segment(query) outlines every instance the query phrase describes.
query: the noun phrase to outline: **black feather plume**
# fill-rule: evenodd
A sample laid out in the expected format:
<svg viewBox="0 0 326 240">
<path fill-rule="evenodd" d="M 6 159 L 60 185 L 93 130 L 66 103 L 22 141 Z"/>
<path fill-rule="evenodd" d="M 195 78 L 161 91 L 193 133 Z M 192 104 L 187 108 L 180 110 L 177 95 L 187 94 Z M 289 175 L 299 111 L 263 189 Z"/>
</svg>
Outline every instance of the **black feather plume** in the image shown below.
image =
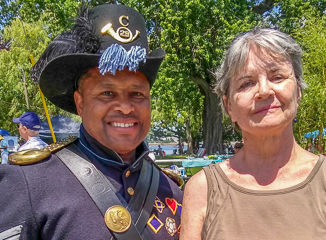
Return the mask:
<svg viewBox="0 0 326 240">
<path fill-rule="evenodd" d="M 32 68 L 30 73 L 32 81 L 38 84 L 40 75 L 45 66 L 53 59 L 62 55 L 70 53 L 75 53 L 76 51 L 76 36 L 72 34 L 72 32 L 68 31 L 70 32 L 65 32 L 57 36 L 49 45 L 45 50 L 37 62 Z"/>
<path fill-rule="evenodd" d="M 80 12 L 79 16 L 76 20 L 76 21 L 75 25 L 73 29 L 73 33 L 77 36 L 77 42 L 76 51 L 79 53 L 96 53 L 100 47 L 100 42 L 99 37 L 94 34 L 93 29 L 93 25 L 92 21 L 89 20 L 89 13 L 88 15 L 89 8 L 85 6 L 82 6 Z"/>
<path fill-rule="evenodd" d="M 36 64 L 35 64 L 31 70 L 31 78 L 33 82 L 38 83 L 41 73 L 45 67 L 49 62 L 55 58 L 66 54 L 77 53 L 96 53 L 100 47 L 100 42 L 99 38 L 94 33 L 92 27 L 92 22 L 89 20 L 88 15 L 89 8 L 84 5 L 81 8 L 79 15 L 75 22 L 74 26 L 71 31 L 64 32 L 56 37 L 49 45 L 43 53 Z"/>
</svg>

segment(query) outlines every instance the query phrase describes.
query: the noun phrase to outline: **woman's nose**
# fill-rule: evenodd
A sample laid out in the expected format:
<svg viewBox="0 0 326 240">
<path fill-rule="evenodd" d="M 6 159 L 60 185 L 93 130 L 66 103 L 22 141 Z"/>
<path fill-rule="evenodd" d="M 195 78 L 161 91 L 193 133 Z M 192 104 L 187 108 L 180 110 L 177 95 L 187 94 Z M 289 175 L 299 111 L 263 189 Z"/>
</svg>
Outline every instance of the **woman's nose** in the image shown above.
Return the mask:
<svg viewBox="0 0 326 240">
<path fill-rule="evenodd" d="M 265 77 L 263 77 L 259 80 L 258 85 L 257 97 L 260 98 L 264 99 L 269 98 L 269 97 L 274 95 L 274 93 L 273 88 L 271 82 Z"/>
</svg>

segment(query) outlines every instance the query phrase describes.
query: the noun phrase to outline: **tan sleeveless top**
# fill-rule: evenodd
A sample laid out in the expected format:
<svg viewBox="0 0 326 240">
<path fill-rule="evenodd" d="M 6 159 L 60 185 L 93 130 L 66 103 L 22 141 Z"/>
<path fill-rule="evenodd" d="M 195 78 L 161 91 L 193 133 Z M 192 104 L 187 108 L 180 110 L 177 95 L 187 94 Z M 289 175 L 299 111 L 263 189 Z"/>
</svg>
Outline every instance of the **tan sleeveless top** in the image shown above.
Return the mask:
<svg viewBox="0 0 326 240">
<path fill-rule="evenodd" d="M 318 161 L 306 180 L 294 186 L 280 190 L 250 190 L 242 187 L 230 181 L 218 164 L 213 164 L 203 168 L 207 178 L 208 188 L 207 209 L 202 231 L 202 239 L 219 240 L 276 240 L 280 239 L 289 240 L 312 240 L 326 239 L 326 161 L 324 156 L 320 156 Z"/>
</svg>

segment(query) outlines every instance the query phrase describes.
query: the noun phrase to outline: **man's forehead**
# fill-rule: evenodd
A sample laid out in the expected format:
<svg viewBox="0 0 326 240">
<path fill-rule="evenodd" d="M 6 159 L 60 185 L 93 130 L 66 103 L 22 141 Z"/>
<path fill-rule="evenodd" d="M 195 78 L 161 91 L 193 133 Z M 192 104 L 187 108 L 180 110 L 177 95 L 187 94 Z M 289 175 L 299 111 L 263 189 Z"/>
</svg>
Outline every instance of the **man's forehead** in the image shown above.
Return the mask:
<svg viewBox="0 0 326 240">
<path fill-rule="evenodd" d="M 129 87 L 136 88 L 141 88 L 146 87 L 150 88 L 150 84 L 144 74 L 138 71 L 136 72 L 130 71 L 127 69 L 125 69 L 121 71 L 117 71 L 115 75 L 111 74 L 112 73 L 107 73 L 103 75 L 99 72 L 98 68 L 91 68 L 87 73 L 86 72 L 82 78 L 83 83 L 88 82 L 88 84 L 93 84 L 98 85 L 102 87 L 115 87 L 119 86 L 123 87 L 124 85 Z"/>
</svg>

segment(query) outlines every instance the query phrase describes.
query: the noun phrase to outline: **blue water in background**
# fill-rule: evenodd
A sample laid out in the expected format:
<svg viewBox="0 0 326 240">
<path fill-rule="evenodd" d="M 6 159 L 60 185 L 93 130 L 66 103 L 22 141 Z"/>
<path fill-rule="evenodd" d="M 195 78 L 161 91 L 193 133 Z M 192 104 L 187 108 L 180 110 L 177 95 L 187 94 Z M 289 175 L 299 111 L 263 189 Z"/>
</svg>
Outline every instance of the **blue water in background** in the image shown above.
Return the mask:
<svg viewBox="0 0 326 240">
<path fill-rule="evenodd" d="M 166 155 L 173 155 L 173 151 L 174 149 L 178 149 L 178 148 L 177 144 L 173 145 L 160 145 L 163 150 L 164 151 Z M 150 145 L 149 148 L 151 150 L 158 149 L 158 145 Z M 183 151 L 186 152 L 187 150 L 187 146 L 184 146 Z"/>
</svg>

